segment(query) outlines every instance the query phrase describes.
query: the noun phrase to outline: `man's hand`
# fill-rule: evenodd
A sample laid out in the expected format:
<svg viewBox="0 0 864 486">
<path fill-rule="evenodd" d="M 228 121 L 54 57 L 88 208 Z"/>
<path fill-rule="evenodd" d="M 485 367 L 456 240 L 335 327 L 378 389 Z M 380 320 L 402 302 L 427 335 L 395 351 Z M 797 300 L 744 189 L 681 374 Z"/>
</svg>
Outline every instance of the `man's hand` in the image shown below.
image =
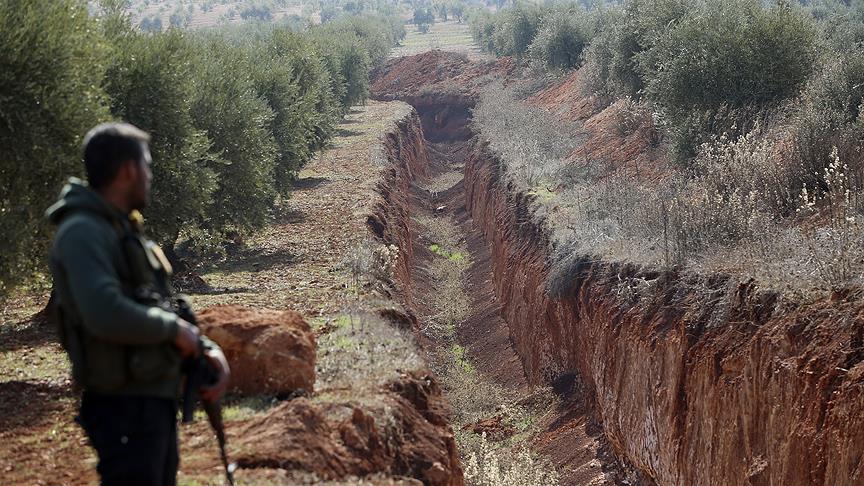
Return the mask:
<svg viewBox="0 0 864 486">
<path fill-rule="evenodd" d="M 174 341 L 174 343 L 183 358 L 198 356 L 199 348 L 198 344 L 200 332 L 197 327 L 178 317 L 177 321 L 178 327 L 178 331 Z"/>
<path fill-rule="evenodd" d="M 201 399 L 209 403 L 217 401 L 225 392 L 228 386 L 230 379 L 230 369 L 227 360 L 221 350 L 217 349 L 209 349 L 205 351 L 205 357 L 219 373 L 219 379 L 214 385 L 207 387 L 203 387 L 200 392 Z"/>
</svg>

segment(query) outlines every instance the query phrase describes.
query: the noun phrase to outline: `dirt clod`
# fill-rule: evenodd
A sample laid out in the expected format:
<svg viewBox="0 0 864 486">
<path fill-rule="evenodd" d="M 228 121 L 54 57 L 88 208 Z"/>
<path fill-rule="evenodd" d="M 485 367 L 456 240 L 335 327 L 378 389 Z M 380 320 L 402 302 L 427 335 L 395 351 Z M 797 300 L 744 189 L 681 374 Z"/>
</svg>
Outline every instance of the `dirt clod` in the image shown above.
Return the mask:
<svg viewBox="0 0 864 486">
<path fill-rule="evenodd" d="M 315 383 L 316 339 L 310 327 L 297 312 L 289 311 L 261 310 L 231 305 L 211 307 L 202 311 L 198 317 L 202 331 L 222 348 L 232 369 L 231 389 L 247 394 L 263 394 L 286 395 L 299 390 L 312 391 Z"/>
</svg>

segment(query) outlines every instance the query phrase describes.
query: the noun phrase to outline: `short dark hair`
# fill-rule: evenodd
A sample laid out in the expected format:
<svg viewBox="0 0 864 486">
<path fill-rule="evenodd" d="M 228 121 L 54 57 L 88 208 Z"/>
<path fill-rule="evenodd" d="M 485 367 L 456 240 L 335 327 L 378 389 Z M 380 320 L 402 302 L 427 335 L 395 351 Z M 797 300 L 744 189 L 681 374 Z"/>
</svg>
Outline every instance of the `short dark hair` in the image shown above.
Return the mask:
<svg viewBox="0 0 864 486">
<path fill-rule="evenodd" d="M 134 126 L 127 123 L 114 122 L 100 124 L 89 131 L 84 139 L 84 161 L 88 180 L 91 187 L 98 189 L 105 187 L 113 181 L 125 161 L 130 160 L 140 161 L 144 156 L 144 151 L 150 140 L 150 135 Z"/>
</svg>

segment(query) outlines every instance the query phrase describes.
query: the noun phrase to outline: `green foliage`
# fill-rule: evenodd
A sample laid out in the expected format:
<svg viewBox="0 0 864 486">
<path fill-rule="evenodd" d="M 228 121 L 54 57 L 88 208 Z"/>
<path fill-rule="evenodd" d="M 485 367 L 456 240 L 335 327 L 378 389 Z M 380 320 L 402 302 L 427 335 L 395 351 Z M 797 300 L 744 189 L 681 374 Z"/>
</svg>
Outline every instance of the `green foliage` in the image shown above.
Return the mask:
<svg viewBox="0 0 864 486">
<path fill-rule="evenodd" d="M 201 225 L 206 228 L 222 228 L 244 232 L 260 228 L 266 222 L 267 212 L 275 197 L 273 172 L 275 167 L 278 150 L 271 127 L 275 115 L 266 100 L 256 92 L 253 80 L 248 74 L 254 70 L 251 60 L 242 49 L 219 39 L 203 42 L 195 48 L 199 55 L 197 60 L 195 94 L 190 110 L 194 126 L 205 131 L 212 143 L 211 152 L 214 156 L 207 165 L 215 173 L 218 183 L 212 198 L 219 203 L 208 205 Z"/>
<path fill-rule="evenodd" d="M 712 136 L 725 133 L 737 137 L 753 128 L 766 109 L 797 94 L 811 73 L 816 53 L 816 29 L 813 22 L 801 9 L 782 2 L 769 6 L 758 0 L 732 0 L 724 2 L 702 2 L 694 0 L 630 0 L 621 7 L 608 10 L 604 15 L 603 28 L 586 52 L 586 77 L 591 90 L 609 99 L 620 96 L 646 99 L 653 104 L 671 139 L 672 154 L 678 161 L 686 161 L 694 156 L 699 145 Z"/>
<path fill-rule="evenodd" d="M 802 170 L 799 178 L 794 181 L 794 191 L 804 186 L 822 190 L 827 189 L 820 179 L 831 160 L 830 154 L 836 149 L 840 158 L 852 164 L 860 160 L 861 151 L 864 146 L 864 53 L 856 51 L 830 55 L 823 59 L 804 92 L 793 126 L 796 154 Z M 861 168 L 856 166 L 852 176 L 855 187 L 864 187 Z"/>
<path fill-rule="evenodd" d="M 610 96 L 624 96 L 639 97 L 644 87 L 644 80 L 637 68 L 636 58 L 655 44 L 668 27 L 673 25 L 688 12 L 692 4 L 692 0 L 629 0 L 623 7 L 609 9 L 603 13 L 602 27 L 586 53 L 586 62 L 589 72 L 589 81 L 594 91 Z"/>
<path fill-rule="evenodd" d="M 342 113 L 338 105 L 338 97 L 334 90 L 334 83 L 342 82 L 331 77 L 324 59 L 316 53 L 314 44 L 309 40 L 287 30 L 278 29 L 274 31 L 262 40 L 255 52 L 255 68 L 253 76 L 257 92 L 266 99 L 274 114 L 271 128 L 279 149 L 279 154 L 274 170 L 275 187 L 279 193 L 286 195 L 290 189 L 290 185 L 296 173 L 314 154 L 316 150 L 321 149 L 332 134 L 338 116 Z"/>
<path fill-rule="evenodd" d="M 112 101 L 111 110 L 114 116 L 134 124 L 152 134 L 151 150 L 154 162 L 152 167 L 154 176 L 152 202 L 145 214 L 152 233 L 170 250 L 178 238 L 181 228 L 196 225 L 205 213 L 217 185 L 216 174 L 208 162 L 213 157 L 206 132 L 196 127 L 190 112 L 195 92 L 193 61 L 195 53 L 192 44 L 182 32 L 172 29 L 164 34 L 152 35 L 133 34 L 117 40 L 105 84 Z"/>
<path fill-rule="evenodd" d="M 448 14 L 450 10 L 450 6 L 446 3 L 442 2 L 433 2 L 432 8 L 439 19 L 445 22 L 448 21 Z"/>
<path fill-rule="evenodd" d="M 272 2 L 265 0 L 249 0 L 242 5 L 239 12 L 241 19 L 248 20 L 254 20 L 267 21 L 272 19 L 272 10 L 273 6 Z"/>
<path fill-rule="evenodd" d="M 678 139 L 676 156 L 681 160 L 692 158 L 698 145 L 706 140 L 707 135 L 728 132 L 735 137 L 751 129 L 761 110 L 797 94 L 810 74 L 814 63 L 815 45 L 815 30 L 811 21 L 799 10 L 783 3 L 767 8 L 758 0 L 730 0 L 700 4 L 673 25 L 658 34 L 651 48 L 636 55 L 638 69 L 645 83 L 645 93 L 664 113 L 673 130 L 679 132 L 707 126 L 696 119 L 711 120 L 703 136 L 691 133 Z"/>
<path fill-rule="evenodd" d="M 494 44 L 492 40 L 494 32 L 495 26 L 493 14 L 488 9 L 474 9 L 469 16 L 469 25 L 472 36 L 480 48 L 487 52 L 494 52 Z"/>
<path fill-rule="evenodd" d="M 124 0 L 103 0 L 90 12 L 86 3 L 78 0 L 0 2 L 0 177 L 0 219 L 4 249 L 0 265 L 0 295 L 32 274 L 43 260 L 50 233 L 42 212 L 53 201 L 68 175 L 83 176 L 80 142 L 84 134 L 97 123 L 113 118 L 128 121 L 151 133 L 154 181 L 151 204 L 145 211 L 149 231 L 173 257 L 179 239 L 201 254 L 219 254 L 219 245 L 264 225 L 277 195 L 288 196 L 294 175 L 331 137 L 338 121 L 351 105 L 363 102 L 368 92 L 368 77 L 371 66 L 384 62 L 391 46 L 405 35 L 399 20 L 373 16 L 344 18 L 297 33 L 301 26 L 254 23 L 195 33 L 170 28 L 164 33 L 156 15 L 136 29 L 131 24 Z M 177 8 L 172 24 L 185 23 L 194 8 Z M 245 6 L 270 6 L 273 2 L 247 2 Z"/>
<path fill-rule="evenodd" d="M 435 16 L 432 9 L 422 7 L 414 10 L 412 21 L 421 33 L 427 33 L 430 27 L 435 21 Z"/>
<path fill-rule="evenodd" d="M 98 24 L 89 17 L 85 3 L 74 0 L 9 0 L 0 3 L 0 95 L 0 228 L 0 239 L 3 249 L 0 259 L 0 296 L 9 285 L 29 278 L 38 261 L 43 263 L 49 229 L 43 221 L 43 211 L 55 198 L 62 184 L 69 175 L 84 175 L 78 162 L 82 137 L 92 126 L 108 118 L 107 100 L 101 84 L 105 70 L 106 44 L 99 34 Z"/>
<path fill-rule="evenodd" d="M 534 5 L 526 4 L 517 4 L 516 6 L 503 10 L 495 16 L 494 30 L 492 36 L 492 44 L 495 54 L 502 56 L 513 55 L 519 57 L 525 54 L 537 31 L 540 21 L 540 9 Z"/>
<path fill-rule="evenodd" d="M 344 90 L 339 90 L 339 102 L 343 110 L 347 110 L 351 106 L 360 103 L 367 97 L 369 88 L 368 77 L 370 70 L 370 61 L 368 52 L 363 48 L 361 39 L 354 37 L 347 37 L 343 42 L 331 44 L 329 54 L 337 64 L 337 71 L 333 74 L 344 86 Z"/>
<path fill-rule="evenodd" d="M 806 7 L 809 12 L 818 22 L 823 39 L 828 48 L 835 51 L 853 51 L 860 50 L 864 44 L 864 0 L 818 0 L 812 2 Z"/>
<path fill-rule="evenodd" d="M 380 66 L 385 62 L 392 47 L 406 36 L 403 24 L 393 17 L 371 16 L 351 16 L 341 18 L 336 22 L 332 22 L 324 27 L 330 29 L 330 33 L 335 36 L 352 33 L 358 37 L 369 57 L 372 66 Z"/>
<path fill-rule="evenodd" d="M 802 13 L 787 5 L 766 8 L 757 0 L 730 0 L 723 2 L 710 2 L 684 17 L 664 34 L 651 49 L 641 54 L 638 59 L 639 69 L 647 81 L 646 94 L 675 116 L 697 110 L 714 109 L 726 104 L 735 108 L 753 105 L 761 106 L 794 95 L 810 73 L 814 60 L 814 29 Z"/>
<path fill-rule="evenodd" d="M 149 32 L 161 32 L 163 28 L 162 23 L 161 17 L 155 15 L 150 17 L 146 17 L 141 20 L 139 27 L 142 31 Z"/>
<path fill-rule="evenodd" d="M 187 26 L 191 20 L 192 16 L 192 12 L 183 8 L 179 6 L 169 17 L 169 26 L 176 28 L 183 28 Z"/>
<path fill-rule="evenodd" d="M 455 1 L 450 4 L 449 8 L 450 14 L 452 18 L 460 23 L 463 21 L 465 13 L 465 4 L 460 1 Z"/>
<path fill-rule="evenodd" d="M 529 47 L 529 55 L 534 62 L 550 70 L 568 70 L 576 67 L 580 64 L 583 50 L 589 41 L 589 34 L 584 23 L 585 12 L 581 9 L 573 9 L 548 14 L 543 17 L 538 31 Z"/>
</svg>

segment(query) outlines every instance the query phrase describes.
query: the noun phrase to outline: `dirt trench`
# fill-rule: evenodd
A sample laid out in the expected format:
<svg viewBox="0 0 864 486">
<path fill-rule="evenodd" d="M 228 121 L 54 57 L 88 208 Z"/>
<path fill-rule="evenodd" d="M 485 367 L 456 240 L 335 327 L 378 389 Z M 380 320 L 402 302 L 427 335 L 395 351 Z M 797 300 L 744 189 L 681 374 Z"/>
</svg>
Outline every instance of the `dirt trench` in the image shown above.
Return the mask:
<svg viewBox="0 0 864 486">
<path fill-rule="evenodd" d="M 864 306 L 853 291 L 810 303 L 784 302 L 777 293 L 724 275 L 701 276 L 673 271 L 664 272 L 584 257 L 552 267 L 552 244 L 545 227 L 532 216 L 533 196 L 518 190 L 494 155 L 457 119 L 469 109 L 425 103 L 418 106 L 426 139 L 410 150 L 418 155 L 404 184 L 402 242 L 409 248 L 401 278 L 404 294 L 417 315 L 418 332 L 433 356 L 452 342 L 438 339 L 426 328 L 440 313 L 432 297 L 443 290 L 441 276 L 430 270 L 436 260 L 465 250 L 469 263 L 462 276 L 471 303 L 453 327 L 453 337 L 480 375 L 529 398 L 535 386 L 551 384 L 562 401 L 554 417 L 546 416 L 531 446 L 549 457 L 562 473 L 562 484 L 742 484 L 755 485 L 864 484 Z M 432 226 L 446 228 L 458 249 L 443 248 Z M 551 293 L 550 279 L 561 283 Z"/>
<path fill-rule="evenodd" d="M 493 242 L 486 237 L 482 225 L 475 223 L 468 206 L 465 178 L 466 165 L 472 158 L 477 146 L 468 125 L 469 106 L 456 98 L 451 104 L 414 99 L 423 133 L 415 133 L 419 127 L 405 126 L 418 146 L 408 147 L 391 139 L 389 160 L 402 160 L 401 176 L 394 176 L 395 183 L 382 189 L 390 206 L 379 212 L 379 220 L 369 223 L 385 240 L 398 241 L 404 255 L 397 273 L 403 299 L 416 316 L 417 333 L 454 409 L 453 429 L 488 434 L 497 447 L 526 448 L 557 471 L 561 485 L 619 484 L 635 475 L 626 473 L 604 439 L 601 427 L 593 418 L 573 376 L 564 376 L 547 386 L 537 387 L 529 383 L 524 371 L 523 360 L 514 348 L 493 273 Z M 534 421 L 529 430 L 508 430 L 499 411 L 511 403 L 524 404 Z M 476 375 L 469 378 L 476 391 L 464 390 L 466 377 L 454 378 L 446 363 L 453 359 Z"/>
</svg>

